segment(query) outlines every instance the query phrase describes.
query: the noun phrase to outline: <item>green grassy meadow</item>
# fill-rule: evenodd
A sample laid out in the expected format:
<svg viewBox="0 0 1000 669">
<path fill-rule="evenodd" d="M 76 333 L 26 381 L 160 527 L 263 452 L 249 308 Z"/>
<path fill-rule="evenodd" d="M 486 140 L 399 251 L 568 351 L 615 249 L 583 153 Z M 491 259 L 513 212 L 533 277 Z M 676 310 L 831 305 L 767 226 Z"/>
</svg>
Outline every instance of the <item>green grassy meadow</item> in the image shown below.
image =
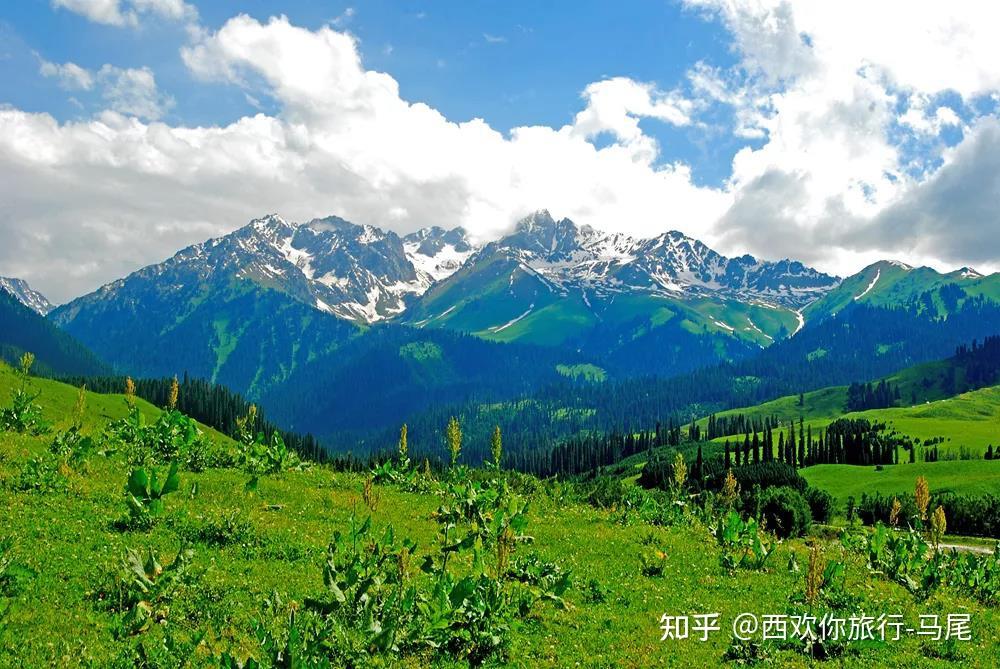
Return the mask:
<svg viewBox="0 0 1000 669">
<path fill-rule="evenodd" d="M 842 508 L 848 497 L 859 499 L 862 494 L 880 493 L 884 495 L 903 494 L 912 494 L 917 476 L 924 476 L 935 493 L 951 492 L 960 494 L 977 495 L 989 494 L 1000 495 L 1000 460 L 987 461 L 979 460 L 957 460 L 884 466 L 880 471 L 875 468 L 847 465 L 816 465 L 798 470 L 811 486 L 826 490 L 834 496 Z"/>
<path fill-rule="evenodd" d="M 0 620 L 0 667 L 78 667 L 177 666 L 156 659 L 164 644 L 191 648 L 183 666 L 216 666 L 222 654 L 271 666 L 254 632 L 257 621 L 276 628 L 309 597 L 324 597 L 323 564 L 331 534 L 348 526 L 352 511 L 366 516 L 363 475 L 336 472 L 324 466 L 262 477 L 257 491 L 245 491 L 246 474 L 233 468 L 181 473 L 180 490 L 169 497 L 163 517 L 149 531 L 123 530 L 115 523 L 126 513 L 123 491 L 129 468 L 118 456 L 94 456 L 82 469 L 70 472 L 67 491 L 23 492 L 12 485 L 27 460 L 46 450 L 51 437 L 0 433 L 0 505 L 5 510 L 0 536 L 12 540 L 11 559 L 32 574 L 5 598 L 7 614 Z M 488 658 L 483 666 L 536 667 L 720 667 L 732 639 L 727 627 L 740 612 L 783 613 L 804 589 L 803 575 L 786 567 L 792 553 L 802 565 L 808 560 L 804 540 L 782 542 L 764 571 L 728 571 L 720 565 L 720 549 L 706 526 L 692 515 L 674 527 L 653 526 L 618 509 L 601 510 L 577 501 L 563 485 L 535 482 L 528 491 L 531 544 L 518 549 L 519 554 L 534 552 L 572 572 L 573 586 L 566 594 L 566 611 L 544 603 L 512 623 L 510 647 L 505 658 Z M 970 612 L 973 617 L 973 641 L 945 652 L 933 644 L 911 636 L 898 642 L 855 644 L 821 666 L 840 667 L 994 667 L 1000 648 L 994 632 L 1000 625 L 1000 612 L 943 588 L 920 602 L 902 588 L 869 572 L 862 559 L 831 540 L 824 545 L 826 557 L 845 561 L 848 587 L 867 612 L 899 612 L 914 622 L 921 613 Z M 137 634 L 123 633 L 122 614 L 108 606 L 109 578 L 119 570 L 125 548 L 157 550 L 166 565 L 187 541 L 192 542 L 195 579 L 173 596 L 165 621 Z M 417 557 L 432 550 L 437 525 L 431 516 L 442 500 L 437 494 L 404 492 L 393 485 L 376 485 L 372 523 L 417 541 Z M 660 616 L 719 611 L 724 630 L 706 641 L 660 641 Z M 76 388 L 35 379 L 45 418 L 63 426 L 76 401 Z M 108 421 L 125 415 L 124 396 L 88 394 L 83 431 L 97 435 Z M 758 652 L 764 666 L 799 667 L 818 666 L 792 645 L 781 647 L 768 642 Z M 375 662 L 372 666 L 463 667 L 469 664 L 441 653 Z M 643 556 L 662 554 L 662 574 L 644 576 Z M 0 404 L 16 381 L 8 367 L 0 369 Z M 142 413 L 153 419 L 159 410 L 142 402 Z M 210 434 L 224 446 L 231 443 L 225 436 Z M 225 534 L 205 530 L 227 527 Z"/>
</svg>

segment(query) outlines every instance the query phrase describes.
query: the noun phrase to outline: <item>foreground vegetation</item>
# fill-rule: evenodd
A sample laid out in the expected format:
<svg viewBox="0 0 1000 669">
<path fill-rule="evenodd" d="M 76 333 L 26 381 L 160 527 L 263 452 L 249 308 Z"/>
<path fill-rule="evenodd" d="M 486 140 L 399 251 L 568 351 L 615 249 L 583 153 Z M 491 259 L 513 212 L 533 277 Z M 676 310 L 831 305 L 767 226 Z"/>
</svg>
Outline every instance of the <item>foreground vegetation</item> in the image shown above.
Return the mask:
<svg viewBox="0 0 1000 669">
<path fill-rule="evenodd" d="M 727 478 L 718 494 L 691 496 L 690 469 L 682 457 L 673 461 L 671 489 L 653 493 L 615 479 L 544 481 L 503 471 L 503 439 L 497 430 L 490 444 L 492 466 L 474 470 L 459 465 L 464 436 L 456 420 L 447 428 L 450 468 L 434 471 L 409 460 L 404 431 L 396 457 L 367 473 L 349 473 L 303 462 L 280 441 L 246 429 L 254 417 L 246 415 L 231 438 L 201 427 L 175 410 L 176 396 L 161 410 L 130 396 L 93 394 L 0 368 L 0 388 L 8 398 L 0 434 L 0 502 L 6 510 L 0 541 L 0 663 L 15 666 L 526 666 L 637 667 L 769 663 L 775 666 L 810 666 L 820 657 L 830 666 L 991 666 L 1000 652 L 996 638 L 998 558 L 978 557 L 971 563 L 934 552 L 929 534 L 852 531 L 842 537 L 776 540 L 746 509 L 758 497 Z M 758 614 L 803 612 L 900 613 L 915 624 L 920 614 L 971 613 L 972 642 L 932 641 L 909 635 L 898 642 L 828 643 L 734 643 L 727 627 L 744 610 Z M 660 616 L 720 612 L 724 630 L 705 641 L 661 641 Z M 788 496 L 776 488 L 760 518 L 773 529 Z"/>
</svg>

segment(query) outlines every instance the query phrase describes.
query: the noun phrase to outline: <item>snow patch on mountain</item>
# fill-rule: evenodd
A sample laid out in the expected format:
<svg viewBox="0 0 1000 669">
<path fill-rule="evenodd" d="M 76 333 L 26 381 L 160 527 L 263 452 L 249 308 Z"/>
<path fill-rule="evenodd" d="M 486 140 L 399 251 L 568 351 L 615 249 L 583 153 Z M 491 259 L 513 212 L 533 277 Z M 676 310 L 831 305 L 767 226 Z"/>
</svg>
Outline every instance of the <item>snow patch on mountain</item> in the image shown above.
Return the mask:
<svg viewBox="0 0 1000 669">
<path fill-rule="evenodd" d="M 856 301 L 860 300 L 872 290 L 880 279 L 881 270 L 878 268 L 874 277 L 870 283 L 863 292 L 857 295 L 853 299 Z"/>
<path fill-rule="evenodd" d="M 507 329 L 526 317 L 533 311 L 535 305 L 531 304 L 527 310 L 523 313 L 502 325 L 489 328 L 490 331 L 497 333 Z"/>
<path fill-rule="evenodd" d="M 28 283 L 22 279 L 14 278 L 0 277 L 0 289 L 5 290 L 16 298 L 20 302 L 37 313 L 44 316 L 50 312 L 54 307 L 42 294 L 32 289 Z"/>
</svg>

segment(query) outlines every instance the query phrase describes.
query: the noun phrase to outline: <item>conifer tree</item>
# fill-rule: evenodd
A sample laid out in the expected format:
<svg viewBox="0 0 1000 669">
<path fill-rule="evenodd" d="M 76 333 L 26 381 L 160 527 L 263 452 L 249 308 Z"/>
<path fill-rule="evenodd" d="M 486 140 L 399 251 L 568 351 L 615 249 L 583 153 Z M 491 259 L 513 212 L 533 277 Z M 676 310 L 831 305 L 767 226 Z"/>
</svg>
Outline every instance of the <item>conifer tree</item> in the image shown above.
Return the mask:
<svg viewBox="0 0 1000 669">
<path fill-rule="evenodd" d="M 704 463 L 702 450 L 702 446 L 703 445 L 699 444 L 697 452 L 696 462 L 695 469 L 695 475 L 700 483 L 703 479 L 703 467 Z"/>
</svg>

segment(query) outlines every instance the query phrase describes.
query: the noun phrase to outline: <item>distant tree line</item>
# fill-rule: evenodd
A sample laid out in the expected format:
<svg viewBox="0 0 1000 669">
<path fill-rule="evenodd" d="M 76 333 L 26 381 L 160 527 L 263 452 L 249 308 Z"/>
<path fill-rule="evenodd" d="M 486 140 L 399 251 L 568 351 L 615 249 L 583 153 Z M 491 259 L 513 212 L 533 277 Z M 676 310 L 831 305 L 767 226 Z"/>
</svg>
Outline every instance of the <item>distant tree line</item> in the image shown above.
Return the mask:
<svg viewBox="0 0 1000 669">
<path fill-rule="evenodd" d="M 657 424 L 653 430 L 636 432 L 630 431 L 589 435 L 571 438 L 547 450 L 522 450 L 507 456 L 512 468 L 543 477 L 555 475 L 571 476 L 593 471 L 620 461 L 633 455 L 668 446 L 679 446 L 682 442 L 682 431 L 678 421 L 671 419 L 665 425 Z"/>
<path fill-rule="evenodd" d="M 884 379 L 875 384 L 869 382 L 863 383 L 854 382 L 848 387 L 845 411 L 852 412 L 887 408 L 896 406 L 901 398 L 898 386 L 890 383 Z"/>
<path fill-rule="evenodd" d="M 490 432 L 496 424 L 501 427 L 510 457 L 530 471 L 555 471 L 564 465 L 572 472 L 584 468 L 571 453 L 580 449 L 570 446 L 555 454 L 545 455 L 583 435 L 627 434 L 693 415 L 703 416 L 734 407 L 755 405 L 775 398 L 831 385 L 845 385 L 860 379 L 877 379 L 914 364 L 955 354 L 963 341 L 1000 332 L 1000 305 L 978 297 L 969 297 L 945 321 L 915 306 L 880 308 L 863 305 L 852 306 L 829 320 L 807 327 L 791 339 L 780 341 L 751 358 L 718 364 L 673 377 L 640 377 L 591 383 L 562 379 L 514 399 L 497 401 L 495 397 L 471 396 L 465 402 L 439 402 L 415 413 L 400 412 L 390 426 L 375 428 L 380 421 L 373 416 L 369 428 L 338 431 L 321 436 L 333 450 L 380 451 L 394 444 L 399 421 L 409 423 L 412 449 L 419 453 L 438 453 L 443 439 L 441 431 L 449 416 L 459 416 L 471 444 L 462 460 L 477 462 L 487 455 Z M 724 421 L 718 415 L 713 426 L 701 429 L 703 438 L 762 432 L 767 426 L 776 433 L 775 418 L 732 418 Z M 949 368 L 970 361 L 983 366 L 979 379 L 1000 362 L 985 360 L 977 343 L 975 357 L 952 361 Z M 818 350 L 826 351 L 822 356 L 812 355 Z M 959 369 L 959 379 L 967 376 Z"/>
</svg>

